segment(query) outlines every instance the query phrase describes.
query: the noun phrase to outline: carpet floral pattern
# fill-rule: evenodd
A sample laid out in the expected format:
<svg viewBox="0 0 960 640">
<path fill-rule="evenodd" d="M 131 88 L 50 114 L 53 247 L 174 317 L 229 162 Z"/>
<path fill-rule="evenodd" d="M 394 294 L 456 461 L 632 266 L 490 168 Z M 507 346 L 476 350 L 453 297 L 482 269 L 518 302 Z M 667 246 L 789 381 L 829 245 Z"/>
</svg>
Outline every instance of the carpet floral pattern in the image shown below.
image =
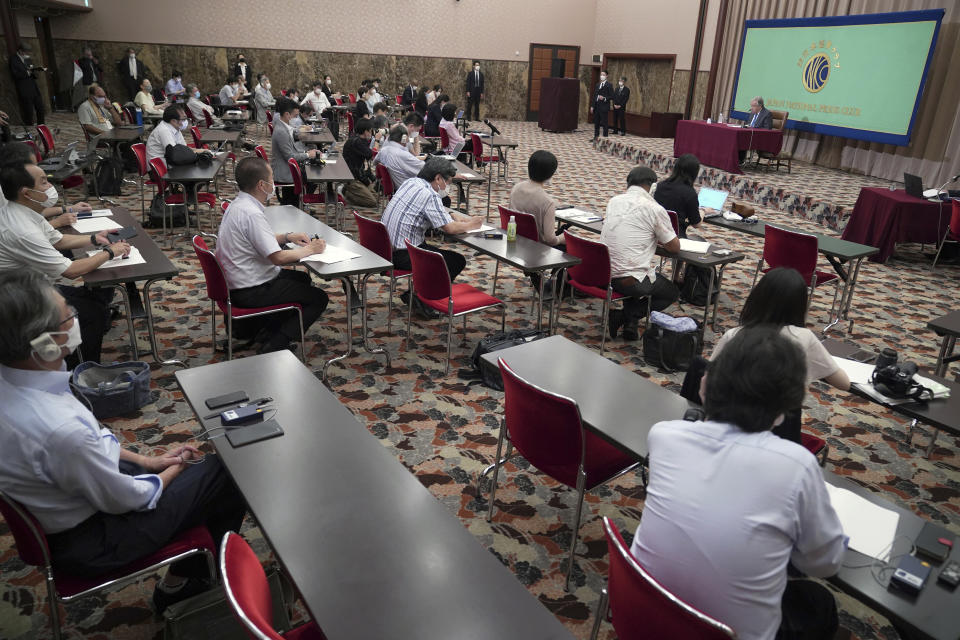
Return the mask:
<svg viewBox="0 0 960 640">
<path fill-rule="evenodd" d="M 500 476 L 495 519 L 486 522 L 488 484 L 477 491 L 477 475 L 494 457 L 504 395 L 483 386 L 471 375 L 468 358 L 476 341 L 499 327 L 499 314 L 479 314 L 468 319 L 466 344 L 455 338 L 451 374 L 444 375 L 446 339 L 442 321 L 414 318 L 409 350 L 402 349 L 405 317 L 396 301 L 392 336 L 386 332 L 387 281 L 373 277 L 368 288 L 368 312 L 373 337 L 392 352 L 392 368 L 363 353 L 330 368 L 329 386 L 358 419 L 424 486 L 578 638 L 587 638 L 608 566 L 600 517 L 609 515 L 630 540 L 642 515 L 644 494 L 638 473 L 628 475 L 587 494 L 572 590 L 563 591 L 563 563 L 570 538 L 575 495 L 516 457 Z M 960 439 L 941 433 L 930 460 L 922 457 L 930 431 L 907 443 L 907 422 L 854 396 L 815 383 L 805 403 L 805 429 L 824 437 L 830 445 L 828 468 L 927 518 L 960 534 Z M 853 330 L 841 338 L 876 351 L 888 345 L 922 366 L 932 366 L 940 343 L 925 322 L 957 306 L 957 267 L 945 266 L 932 278 L 920 246 L 906 245 L 886 264 L 864 263 L 852 310 Z M 546 188 L 562 202 L 603 211 L 609 197 L 624 190 L 626 174 L 639 156 L 664 176 L 668 169 L 663 142 L 629 137 L 592 146 L 587 128 L 565 136 L 541 132 L 534 123 L 506 122 L 496 124 L 520 145 L 510 153 L 509 180 L 524 177 L 527 156 L 538 147 L 557 154 L 561 167 Z M 186 238 L 178 238 L 167 254 L 181 270 L 177 278 L 154 287 L 158 337 L 162 354 L 198 366 L 225 359 L 223 351 L 214 352 L 202 273 Z M 154 578 L 99 597 L 90 598 L 66 608 L 65 637 L 100 640 L 161 638 L 162 626 L 147 606 Z M 45 590 L 39 573 L 19 560 L 6 524 L 0 522 L 0 638 L 50 638 Z M 134 415 L 108 421 L 121 440 L 145 453 L 193 439 L 198 427 L 168 367 L 153 366 L 153 382 L 159 399 Z M 739 178 L 769 199 L 759 202 L 763 218 L 824 232 L 822 217 L 832 215 L 815 207 L 829 189 L 793 191 L 776 175 Z M 717 330 L 733 327 L 750 285 L 763 241 L 703 225 L 699 231 L 710 240 L 745 252 L 749 258 L 726 269 Z M 342 289 L 335 283 L 323 284 L 332 300 L 322 319 L 307 333 L 307 362 L 313 369 L 343 347 L 345 319 Z M 897 639 L 889 620 L 838 591 L 842 623 L 857 639 Z M 565 305 L 558 327 L 562 335 L 593 348 L 599 344 L 599 306 L 579 299 L 573 307 Z M 497 293 L 508 303 L 507 323 L 512 328 L 529 328 L 530 280 L 506 267 L 501 270 Z M 670 390 L 679 390 L 681 374 L 667 374 L 645 363 L 637 343 L 608 340 L 606 357 Z M 494 261 L 467 253 L 468 266 L 459 279 L 488 291 L 493 282 Z M 105 359 L 129 359 L 125 322 L 116 322 L 106 341 Z M 833 293 L 825 285 L 815 296 L 810 317 L 811 327 L 822 328 Z M 836 193 L 829 207 L 850 207 L 860 179 L 838 174 L 845 191 Z M 81 137 L 72 116 L 56 115 L 60 144 Z M 243 531 L 264 561 L 271 554 L 255 525 L 248 522 Z M 129 187 L 115 200 L 135 213 L 139 210 L 138 193 Z M 506 203 L 510 184 L 493 184 L 491 214 L 498 203 Z M 486 211 L 486 189 L 473 189 L 471 212 Z M 696 315 L 703 310 L 675 306 L 669 312 Z M 707 354 L 719 335 L 707 330 Z M 642 151 L 612 152 L 614 145 L 624 145 Z M 220 196 L 232 197 L 230 185 L 223 184 Z M 143 324 L 138 322 L 141 346 L 146 347 Z M 782 211 L 782 203 L 792 198 L 796 206 Z M 813 169 L 795 164 L 794 175 Z M 600 637 L 614 637 L 606 624 Z M 707 170 L 706 184 L 719 179 Z M 756 198 L 734 190 L 734 198 Z"/>
</svg>

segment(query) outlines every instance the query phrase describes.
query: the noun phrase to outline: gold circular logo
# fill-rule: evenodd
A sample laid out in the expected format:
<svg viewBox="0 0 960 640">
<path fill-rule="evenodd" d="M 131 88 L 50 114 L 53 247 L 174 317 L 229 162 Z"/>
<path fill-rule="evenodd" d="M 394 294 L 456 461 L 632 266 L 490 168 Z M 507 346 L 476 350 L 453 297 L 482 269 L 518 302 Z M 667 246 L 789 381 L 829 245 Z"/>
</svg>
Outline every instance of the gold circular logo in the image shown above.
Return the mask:
<svg viewBox="0 0 960 640">
<path fill-rule="evenodd" d="M 818 53 L 809 59 L 803 69 L 802 76 L 802 82 L 804 87 L 808 92 L 815 93 L 820 91 L 825 85 L 829 77 L 830 71 L 830 61 L 828 56 L 824 53 Z"/>
</svg>

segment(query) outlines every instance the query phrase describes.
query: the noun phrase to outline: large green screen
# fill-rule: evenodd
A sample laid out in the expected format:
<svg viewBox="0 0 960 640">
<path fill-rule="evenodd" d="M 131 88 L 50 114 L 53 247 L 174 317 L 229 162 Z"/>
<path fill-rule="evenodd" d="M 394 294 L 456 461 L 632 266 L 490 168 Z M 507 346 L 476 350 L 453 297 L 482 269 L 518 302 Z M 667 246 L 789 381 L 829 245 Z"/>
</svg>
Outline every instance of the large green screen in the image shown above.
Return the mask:
<svg viewBox="0 0 960 640">
<path fill-rule="evenodd" d="M 788 128 L 896 144 L 907 144 L 944 10 L 935 10 L 826 18 L 746 21 L 731 112 L 735 117 L 746 118 L 750 100 L 756 96 L 763 96 L 767 109 L 789 111 Z"/>
</svg>

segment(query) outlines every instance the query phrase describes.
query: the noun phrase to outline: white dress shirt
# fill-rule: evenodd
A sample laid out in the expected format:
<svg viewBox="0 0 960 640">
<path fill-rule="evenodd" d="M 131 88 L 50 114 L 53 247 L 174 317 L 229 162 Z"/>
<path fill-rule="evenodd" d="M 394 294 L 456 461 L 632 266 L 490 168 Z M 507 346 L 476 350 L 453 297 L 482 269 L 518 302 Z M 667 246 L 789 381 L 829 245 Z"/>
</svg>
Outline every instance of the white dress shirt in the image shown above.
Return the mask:
<svg viewBox="0 0 960 640">
<path fill-rule="evenodd" d="M 163 489 L 162 480 L 155 474 L 132 476 L 119 472 L 120 446 L 118 440 L 109 430 L 101 428 L 92 413 L 71 393 L 68 384 L 71 373 L 66 371 L 31 371 L 0 366 L 0 489 L 21 503 L 36 517 L 47 534 L 57 533 L 74 527 L 98 512 L 117 514 L 155 508 Z"/>
<path fill-rule="evenodd" d="M 830 501 L 816 458 L 801 446 L 769 432 L 747 433 L 728 423 L 676 421 L 656 423 L 648 436 L 650 475 L 642 521 L 630 550 L 643 567 L 665 587 L 687 603 L 730 626 L 741 640 L 773 640 L 781 621 L 781 600 L 786 585 L 788 561 L 810 576 L 825 577 L 838 572 L 845 553 L 844 532 Z"/>
<path fill-rule="evenodd" d="M 56 281 L 73 262 L 62 254 L 53 246 L 62 239 L 62 234 L 53 228 L 42 215 L 31 209 L 15 202 L 7 202 L 0 212 L 0 273 L 28 268 L 32 268 L 41 272 L 51 281 Z"/>
<path fill-rule="evenodd" d="M 281 250 L 264 212 L 264 205 L 247 193 L 241 191 L 225 212 L 218 233 L 216 255 L 223 269 L 228 288 L 232 290 L 253 287 L 273 280 L 280 273 L 280 268 L 269 260 L 268 256 Z"/>
<path fill-rule="evenodd" d="M 384 144 L 374 159 L 375 163 L 381 164 L 388 170 L 395 189 L 400 187 L 407 180 L 417 176 L 425 163 L 410 153 L 404 145 L 388 140 Z"/>
<path fill-rule="evenodd" d="M 314 111 L 317 115 L 319 117 L 322 112 L 330 108 L 331 106 L 330 102 L 325 94 L 321 91 L 319 95 L 314 91 L 309 91 L 300 103 L 301 104 L 310 103 Z"/>
<path fill-rule="evenodd" d="M 153 130 L 149 136 L 146 144 L 147 160 L 148 162 L 154 158 L 158 158 L 165 159 L 165 150 L 168 145 L 174 145 L 178 144 L 185 145 L 186 143 L 181 131 L 169 123 L 161 121 Z"/>
<path fill-rule="evenodd" d="M 612 278 L 631 276 L 639 280 L 648 278 L 653 282 L 657 276 L 652 263 L 658 244 L 671 241 L 676 235 L 665 209 L 641 186 L 631 186 L 625 193 L 612 197 L 608 204 L 600 239 L 609 249 Z"/>
<path fill-rule="evenodd" d="M 801 347 L 806 357 L 807 371 L 807 384 L 825 378 L 840 370 L 839 366 L 815 333 L 808 328 L 791 325 L 787 325 L 781 328 L 781 333 L 795 342 Z M 711 358 L 715 359 L 722 349 L 739 331 L 742 327 L 734 327 L 725 332 L 715 346 Z"/>
<path fill-rule="evenodd" d="M 130 76 L 136 79 L 140 79 L 138 77 L 136 59 L 137 58 L 128 56 L 128 64 L 129 72 Z"/>
<path fill-rule="evenodd" d="M 231 84 L 226 84 L 220 89 L 219 96 L 221 105 L 228 106 L 234 104 L 238 90 L 234 90 Z"/>
</svg>

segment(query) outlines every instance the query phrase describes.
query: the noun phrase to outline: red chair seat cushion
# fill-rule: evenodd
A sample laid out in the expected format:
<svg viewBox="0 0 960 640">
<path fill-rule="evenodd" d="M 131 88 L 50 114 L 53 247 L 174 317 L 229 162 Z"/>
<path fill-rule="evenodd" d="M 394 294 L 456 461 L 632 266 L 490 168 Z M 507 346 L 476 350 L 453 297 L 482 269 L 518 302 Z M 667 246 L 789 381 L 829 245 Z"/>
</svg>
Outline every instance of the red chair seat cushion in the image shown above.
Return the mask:
<svg viewBox="0 0 960 640">
<path fill-rule="evenodd" d="M 296 308 L 301 310 L 301 305 L 292 303 L 267 306 L 258 308 L 245 308 L 234 306 L 232 308 L 232 317 L 236 318 L 263 312 Z M 227 314 L 228 312 L 226 303 L 216 302 L 222 313 Z"/>
<path fill-rule="evenodd" d="M 199 192 L 197 195 L 197 199 L 199 203 L 207 204 L 212 207 L 216 207 L 216 195 L 208 192 Z M 180 193 L 175 194 L 167 194 L 164 198 L 164 202 L 169 205 L 180 204 L 184 204 L 184 194 Z"/>
<path fill-rule="evenodd" d="M 818 285 L 827 283 L 837 279 L 839 276 L 834 273 L 816 270 L 816 275 Z M 762 269 L 762 273 L 766 274 L 768 272 L 773 268 L 768 266 L 768 268 Z M 808 286 L 810 281 L 807 281 Z"/>
<path fill-rule="evenodd" d="M 207 527 L 199 526 L 184 531 L 168 544 L 157 551 L 141 558 L 117 571 L 93 577 L 62 573 L 54 568 L 53 573 L 58 593 L 63 597 L 68 597 L 99 585 L 114 579 L 122 578 L 166 559 L 194 548 L 201 548 L 206 549 L 215 554 L 216 548 Z"/>
<path fill-rule="evenodd" d="M 452 284 L 451 289 L 453 300 L 453 313 L 457 314 L 492 305 L 501 304 L 501 300 L 485 293 L 468 284 Z M 446 315 L 448 308 L 448 298 L 433 300 L 424 299 L 418 293 L 418 298 L 426 305 Z"/>
<path fill-rule="evenodd" d="M 314 622 L 309 622 L 288 631 L 281 636 L 287 640 L 326 640 L 326 638 L 318 626 Z"/>
<path fill-rule="evenodd" d="M 826 445 L 826 441 L 821 438 L 808 433 L 803 432 L 801 435 L 801 445 L 816 456 Z"/>
<path fill-rule="evenodd" d="M 413 273 L 409 270 L 394 269 L 392 270 L 387 270 L 386 274 L 395 278 L 405 277 Z"/>
<path fill-rule="evenodd" d="M 636 458 L 623 452 L 591 432 L 585 430 L 586 444 L 586 461 L 585 465 L 586 479 L 585 487 L 588 491 L 606 482 L 619 474 L 625 469 L 637 462 Z M 570 487 L 576 487 L 576 477 Z"/>
<path fill-rule="evenodd" d="M 83 185 L 85 181 L 82 176 L 72 176 L 63 180 L 61 184 L 64 189 L 77 187 Z"/>
<path fill-rule="evenodd" d="M 325 204 L 325 199 L 324 194 L 303 194 L 302 199 L 305 204 Z"/>
<path fill-rule="evenodd" d="M 607 289 L 582 284 L 570 278 L 568 282 L 573 288 L 583 293 L 596 298 L 605 299 L 607 295 Z M 612 300 L 617 300 L 624 297 L 622 294 L 616 292 L 612 292 Z"/>
</svg>

